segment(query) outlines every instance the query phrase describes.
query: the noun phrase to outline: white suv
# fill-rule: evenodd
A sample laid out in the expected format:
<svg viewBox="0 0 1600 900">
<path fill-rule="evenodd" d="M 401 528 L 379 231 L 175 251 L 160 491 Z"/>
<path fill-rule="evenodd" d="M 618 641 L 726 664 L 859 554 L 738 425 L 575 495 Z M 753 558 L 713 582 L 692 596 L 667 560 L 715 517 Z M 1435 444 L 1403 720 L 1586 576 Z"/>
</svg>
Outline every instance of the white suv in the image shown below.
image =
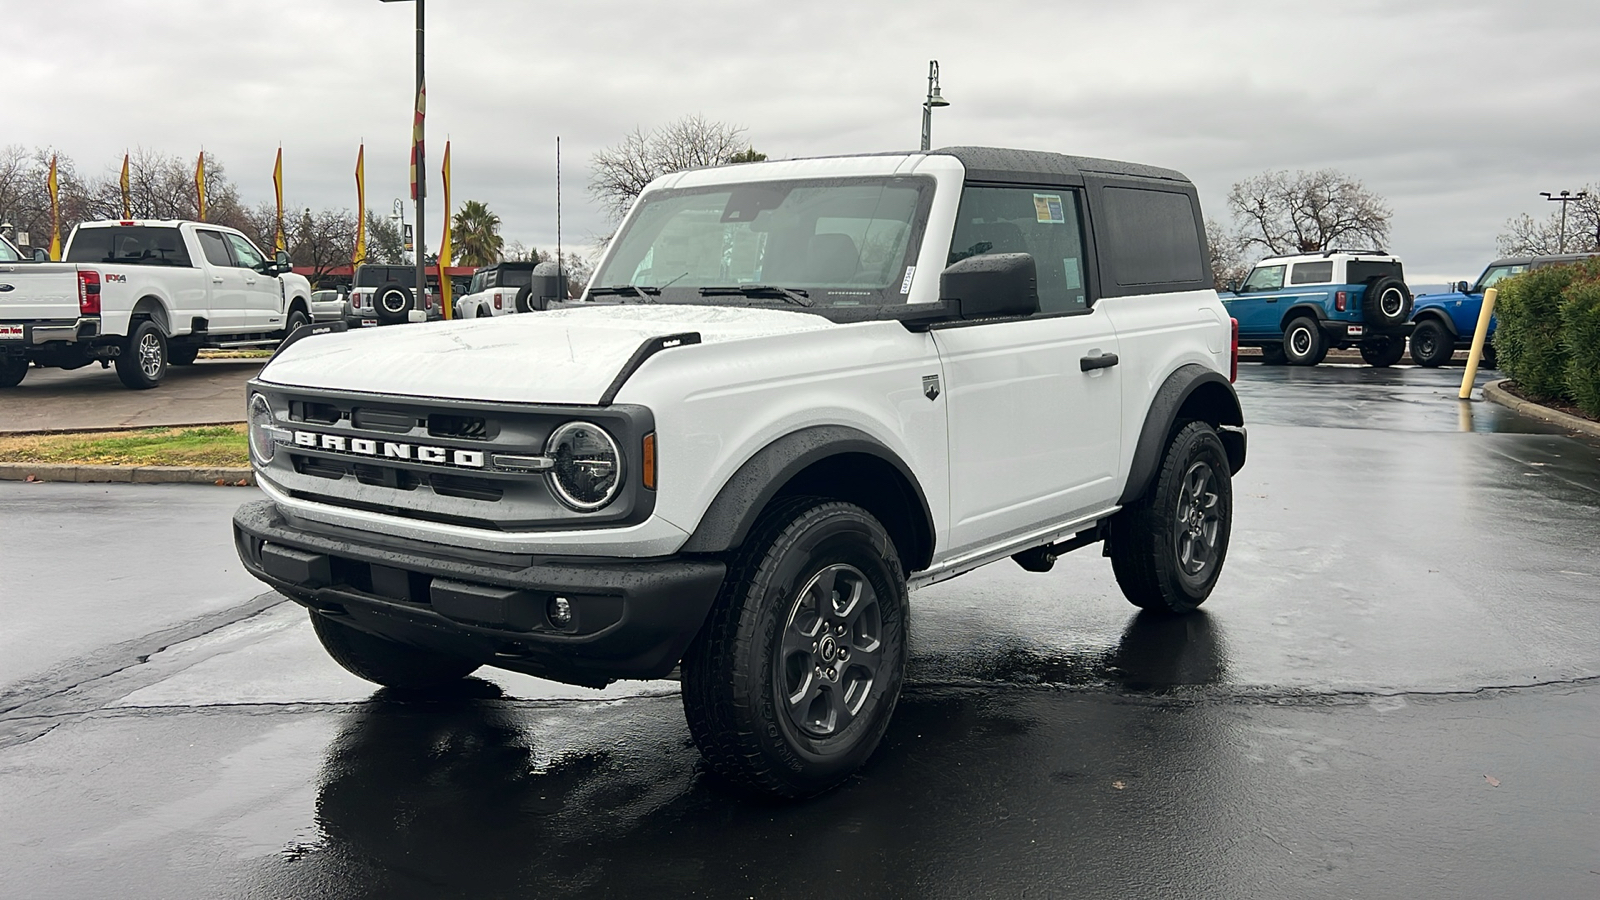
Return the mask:
<svg viewBox="0 0 1600 900">
<path fill-rule="evenodd" d="M 935 152 L 770 162 L 663 176 L 646 189 L 610 245 L 582 302 L 536 316 L 421 326 L 392 334 L 311 336 L 283 350 L 250 386 L 251 449 L 264 500 L 242 506 L 233 519 L 240 557 L 251 572 L 310 609 L 318 637 L 337 662 L 366 679 L 400 688 L 434 687 L 487 664 L 577 684 L 666 676 L 681 664 L 685 712 L 694 739 L 715 772 L 753 789 L 788 796 L 813 794 L 841 782 L 873 752 L 895 708 L 905 670 L 910 591 L 1010 557 L 1030 571 L 1048 570 L 1058 554 L 1103 541 L 1122 592 L 1138 607 L 1182 614 L 1208 599 L 1228 551 L 1232 476 L 1245 462 L 1246 434 L 1231 379 L 1237 356 L 1229 319 L 1210 285 L 1195 187 L 1173 170 L 1038 152 L 956 147 Z"/>
</svg>

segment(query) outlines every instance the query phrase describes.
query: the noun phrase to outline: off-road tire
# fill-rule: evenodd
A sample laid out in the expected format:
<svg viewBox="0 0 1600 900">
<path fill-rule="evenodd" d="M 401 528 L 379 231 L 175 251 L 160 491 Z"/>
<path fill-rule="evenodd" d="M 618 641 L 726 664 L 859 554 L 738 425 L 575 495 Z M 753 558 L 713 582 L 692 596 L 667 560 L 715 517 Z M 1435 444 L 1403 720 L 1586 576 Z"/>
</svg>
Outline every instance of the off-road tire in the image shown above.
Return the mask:
<svg viewBox="0 0 1600 900">
<path fill-rule="evenodd" d="M 462 679 L 480 667 L 478 662 L 422 649 L 369 634 L 312 610 L 310 615 L 315 633 L 329 656 L 343 668 L 362 679 L 388 687 L 417 690 L 439 687 Z"/>
<path fill-rule="evenodd" d="M 1437 319 L 1427 318 L 1417 324 L 1410 338 L 1410 356 L 1417 365 L 1430 368 L 1441 366 L 1451 361 L 1454 350 L 1454 339 L 1443 325 Z"/>
<path fill-rule="evenodd" d="M 1486 343 L 1483 349 L 1480 364 L 1484 367 L 1494 369 L 1498 369 L 1497 354 L 1494 344 Z"/>
<path fill-rule="evenodd" d="M 1406 352 L 1405 339 L 1397 337 L 1371 339 L 1360 344 L 1360 352 L 1363 360 L 1373 367 L 1385 368 L 1393 365 L 1402 359 Z"/>
<path fill-rule="evenodd" d="M 519 313 L 525 313 L 533 311 L 543 311 L 546 307 L 543 297 L 534 296 L 532 285 L 525 285 L 520 288 L 515 296 L 514 305 L 515 311 Z"/>
<path fill-rule="evenodd" d="M 169 362 L 166 337 L 155 323 L 148 319 L 136 320 L 130 335 L 115 360 L 115 367 L 119 378 L 125 387 L 136 390 L 156 388 L 165 375 Z"/>
<path fill-rule="evenodd" d="M 1261 350 L 1262 364 L 1274 366 L 1283 365 L 1287 362 L 1282 343 L 1270 343 L 1262 345 Z"/>
<path fill-rule="evenodd" d="M 1287 364 L 1299 366 L 1313 366 L 1319 364 L 1326 355 L 1328 349 L 1327 342 L 1316 320 L 1307 316 L 1298 316 L 1290 321 L 1286 327 L 1282 346 Z"/>
<path fill-rule="evenodd" d="M 0 389 L 4 389 L 16 387 L 23 381 L 27 374 L 30 362 L 24 357 L 5 357 L 0 359 Z"/>
<path fill-rule="evenodd" d="M 169 343 L 168 348 L 168 363 L 173 366 L 188 366 L 194 364 L 201 348 L 197 345 L 191 344 L 173 345 Z"/>
<path fill-rule="evenodd" d="M 1392 276 L 1381 276 L 1369 281 L 1364 292 L 1362 303 L 1364 321 L 1369 325 L 1391 327 L 1400 325 L 1407 321 L 1413 306 L 1413 296 L 1402 280 Z"/>
<path fill-rule="evenodd" d="M 409 313 L 413 307 L 413 294 L 411 290 L 397 282 L 388 282 L 374 293 L 374 306 L 379 325 L 389 325 L 402 324 L 409 321 Z"/>
<path fill-rule="evenodd" d="M 1106 552 L 1110 557 L 1116 578 L 1126 598 L 1139 608 L 1179 613 L 1193 611 L 1208 598 L 1225 561 L 1231 529 L 1231 476 L 1226 449 L 1210 424 L 1194 420 L 1177 429 L 1169 441 L 1154 482 L 1144 496 L 1126 506 L 1111 519 Z"/>
<path fill-rule="evenodd" d="M 884 734 L 900 694 L 906 658 L 905 619 L 908 593 L 897 550 L 883 526 L 868 511 L 849 503 L 811 498 L 788 498 L 764 512 L 734 557 L 712 612 L 683 659 L 682 698 L 690 733 L 712 771 L 744 789 L 788 798 L 816 795 L 841 783 L 868 759 Z M 844 589 L 855 599 L 854 618 L 840 612 L 831 599 Z M 831 648 L 834 676 L 814 674 Z M 829 595 L 808 611 L 808 598 Z M 813 585 L 831 572 L 840 580 Z M 828 626 L 849 621 L 842 634 Z M 856 681 L 874 665 L 869 682 Z M 843 713 L 861 697 L 848 718 Z"/>
</svg>

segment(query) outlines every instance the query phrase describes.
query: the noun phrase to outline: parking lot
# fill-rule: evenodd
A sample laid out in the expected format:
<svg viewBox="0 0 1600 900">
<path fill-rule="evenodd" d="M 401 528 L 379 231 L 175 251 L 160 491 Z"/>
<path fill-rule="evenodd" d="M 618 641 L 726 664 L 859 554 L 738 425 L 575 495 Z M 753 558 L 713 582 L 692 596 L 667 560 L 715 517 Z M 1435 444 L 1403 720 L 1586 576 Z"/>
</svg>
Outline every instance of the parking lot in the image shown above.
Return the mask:
<svg viewBox="0 0 1600 900">
<path fill-rule="evenodd" d="M 75 370 L 34 369 L 23 384 L 7 391 L 0 409 L 0 434 L 18 432 L 105 429 L 112 428 L 236 422 L 243 418 L 244 384 L 260 370 L 266 359 L 202 359 L 190 366 L 169 369 L 160 390 L 135 392 L 122 389 L 114 370 L 93 366 Z"/>
<path fill-rule="evenodd" d="M 1003 562 L 912 595 L 909 684 L 884 743 L 863 772 L 824 798 L 792 804 L 749 801 L 702 773 L 672 681 L 615 684 L 602 693 L 486 670 L 454 696 L 399 699 L 343 672 L 321 651 L 300 608 L 267 593 L 241 570 L 229 538 L 228 513 L 255 490 L 178 486 L 0 484 L 9 617 L 0 653 L 0 895 L 29 897 L 540 896 L 1148 896 L 1594 896 L 1600 889 L 1600 765 L 1593 751 L 1600 739 L 1600 449 L 1490 404 L 1454 400 L 1460 370 L 1339 366 L 1295 369 L 1247 364 L 1237 384 L 1251 431 L 1250 462 L 1236 481 L 1233 549 L 1212 599 L 1190 617 L 1135 615 L 1097 552 L 1078 552 L 1042 576 Z"/>
</svg>

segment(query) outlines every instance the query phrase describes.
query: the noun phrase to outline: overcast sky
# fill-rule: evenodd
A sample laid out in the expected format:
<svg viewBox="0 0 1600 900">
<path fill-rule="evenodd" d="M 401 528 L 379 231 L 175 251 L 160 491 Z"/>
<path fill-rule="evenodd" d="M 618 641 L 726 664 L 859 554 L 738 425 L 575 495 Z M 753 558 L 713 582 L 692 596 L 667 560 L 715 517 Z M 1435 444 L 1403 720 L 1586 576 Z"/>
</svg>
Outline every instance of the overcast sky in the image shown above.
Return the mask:
<svg viewBox="0 0 1600 900">
<path fill-rule="evenodd" d="M 430 248 L 439 241 L 438 167 L 446 136 L 452 140 L 454 200 L 481 199 L 502 216 L 505 237 L 543 248 L 555 245 L 554 138 L 562 135 L 564 234 L 573 245 L 608 229 L 586 190 L 589 156 L 638 125 L 648 129 L 690 112 L 745 126 L 753 146 L 775 158 L 916 148 L 928 60 L 939 59 L 948 107 L 935 112 L 934 145 L 975 144 L 1052 150 L 1174 167 L 1196 181 L 1208 217 L 1226 220 L 1230 184 L 1267 169 L 1339 168 L 1387 199 L 1394 212 L 1391 249 L 1403 257 L 1413 283 L 1476 276 L 1508 216 L 1550 211 L 1537 193 L 1600 183 L 1600 11 L 1595 0 L 1342 0 L 1336 3 L 1289 0 L 917 0 L 789 0 L 585 0 L 558 4 L 516 0 L 432 0 L 427 7 Z M 56 146 L 89 175 L 112 171 L 130 146 L 189 156 L 203 144 L 224 165 L 248 204 L 270 199 L 273 155 L 282 142 L 288 207 L 354 206 L 355 147 L 367 142 L 368 207 L 385 214 L 406 189 L 413 68 L 414 6 L 373 0 L 281 0 L 277 3 L 188 0 L 62 0 L 52 3 L 7 2 L 0 142 Z"/>
</svg>

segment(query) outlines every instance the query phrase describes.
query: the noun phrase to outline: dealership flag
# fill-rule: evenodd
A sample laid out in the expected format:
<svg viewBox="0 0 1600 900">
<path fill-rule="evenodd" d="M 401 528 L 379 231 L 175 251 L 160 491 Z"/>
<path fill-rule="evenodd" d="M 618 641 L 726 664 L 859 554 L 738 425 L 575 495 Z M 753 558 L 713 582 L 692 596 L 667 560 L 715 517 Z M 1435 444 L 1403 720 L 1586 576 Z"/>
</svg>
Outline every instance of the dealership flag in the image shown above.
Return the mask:
<svg viewBox="0 0 1600 900">
<path fill-rule="evenodd" d="M 358 156 L 355 169 L 355 175 L 358 197 L 358 208 L 357 212 L 358 226 L 352 265 L 357 266 L 362 264 L 366 256 L 366 215 L 364 181 L 364 142 L 358 148 Z"/>
<path fill-rule="evenodd" d="M 129 154 L 125 153 L 120 179 L 120 184 L 123 209 L 123 220 L 132 220 L 130 182 L 130 165 Z"/>
<path fill-rule="evenodd" d="M 50 260 L 55 261 L 60 261 L 60 224 L 58 190 L 57 163 L 56 156 L 52 154 L 47 180 L 47 186 L 51 208 L 52 228 L 52 235 L 50 247 Z"/>
<path fill-rule="evenodd" d="M 280 146 L 277 152 L 273 175 L 277 211 L 276 226 L 277 224 L 275 249 L 280 252 L 287 250 L 286 239 L 283 223 L 282 151 Z"/>
<path fill-rule="evenodd" d="M 444 224 L 438 260 L 440 293 L 444 318 L 451 319 L 452 289 L 446 269 L 451 265 L 452 247 L 451 220 L 451 208 L 450 143 L 447 139 L 443 155 L 442 180 L 443 180 Z"/>
<path fill-rule="evenodd" d="M 411 183 L 411 199 L 415 200 L 425 195 L 425 173 L 418 171 L 418 163 L 424 152 L 424 123 L 426 90 L 424 84 L 419 86 L 414 117 L 413 140 L 410 171 Z"/>
<path fill-rule="evenodd" d="M 204 150 L 202 150 L 197 160 L 195 175 L 195 182 L 197 193 L 198 221 L 206 221 L 205 176 L 204 172 L 205 158 Z"/>
</svg>

